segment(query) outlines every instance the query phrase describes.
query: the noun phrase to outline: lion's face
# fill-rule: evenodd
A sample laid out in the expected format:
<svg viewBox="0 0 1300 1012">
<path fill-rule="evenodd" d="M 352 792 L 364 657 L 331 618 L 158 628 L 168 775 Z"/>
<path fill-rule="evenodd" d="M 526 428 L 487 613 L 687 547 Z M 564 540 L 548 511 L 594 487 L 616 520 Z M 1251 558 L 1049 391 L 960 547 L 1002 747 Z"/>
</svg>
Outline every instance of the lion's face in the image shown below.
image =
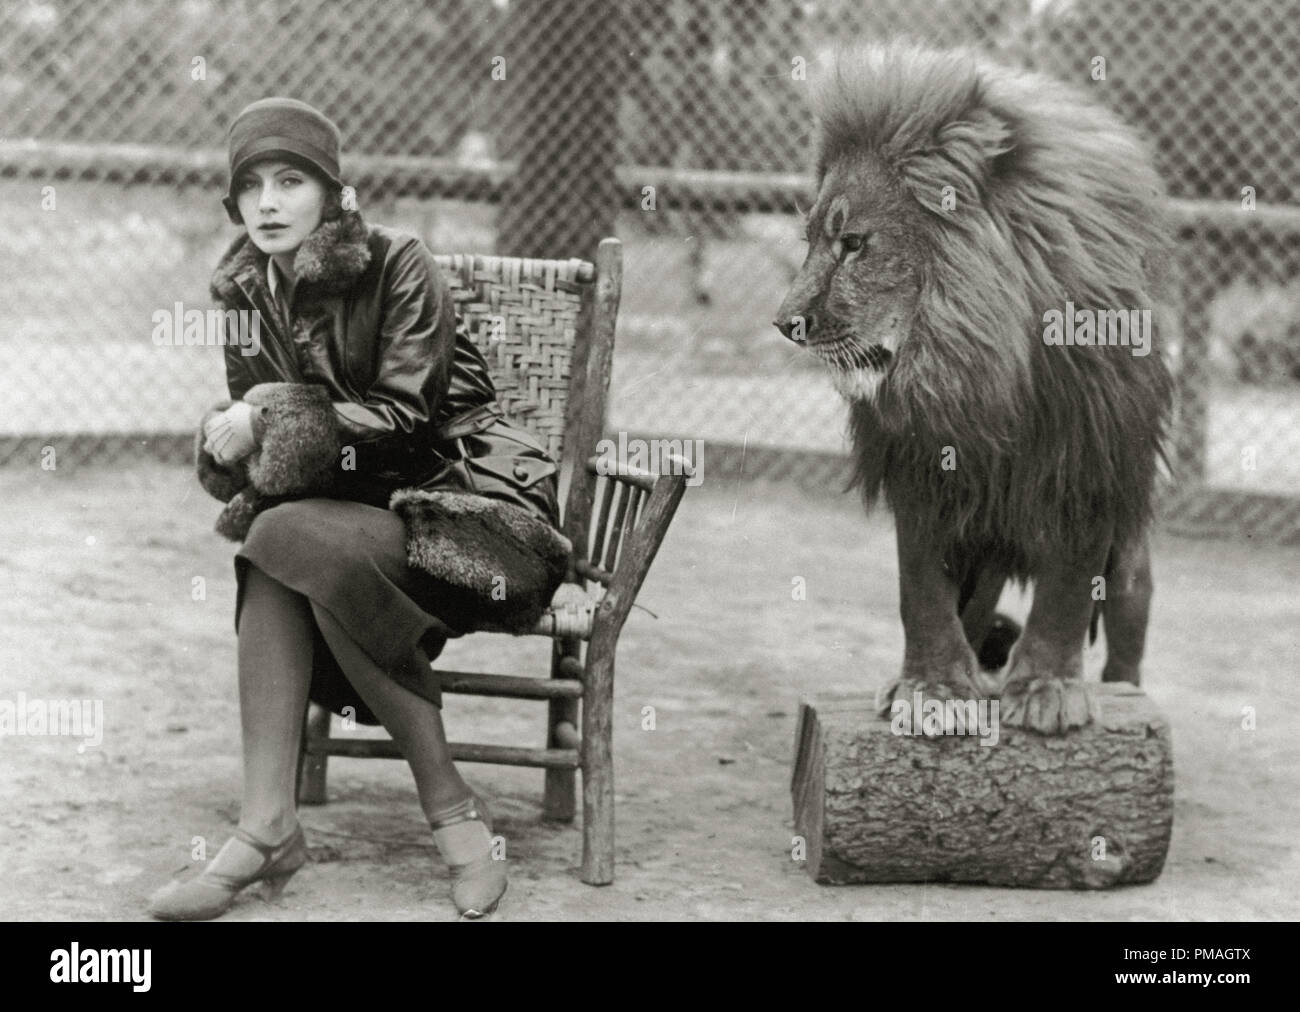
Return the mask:
<svg viewBox="0 0 1300 1012">
<path fill-rule="evenodd" d="M 834 384 L 847 399 L 871 400 L 910 331 L 919 296 L 921 270 L 920 209 L 869 160 L 854 160 L 829 167 L 807 221 L 808 255 L 774 321 L 783 334 L 808 348 L 830 366 Z"/>
</svg>

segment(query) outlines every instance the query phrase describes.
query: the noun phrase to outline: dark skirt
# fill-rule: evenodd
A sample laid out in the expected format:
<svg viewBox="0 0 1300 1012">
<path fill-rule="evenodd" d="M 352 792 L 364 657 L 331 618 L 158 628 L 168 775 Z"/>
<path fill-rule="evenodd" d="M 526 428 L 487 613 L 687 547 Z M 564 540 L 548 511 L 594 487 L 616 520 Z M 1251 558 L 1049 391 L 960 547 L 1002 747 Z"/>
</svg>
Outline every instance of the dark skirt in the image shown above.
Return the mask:
<svg viewBox="0 0 1300 1012">
<path fill-rule="evenodd" d="M 310 498 L 279 504 L 257 515 L 234 561 L 238 585 L 235 614 L 237 632 L 248 563 L 327 610 L 376 664 L 407 688 L 441 707 L 440 687 L 427 664 L 417 663 L 417 647 L 431 660 L 439 655 L 448 639 L 462 634 L 445 620 L 451 616 L 439 605 L 440 590 L 428 576 L 407 565 L 404 524 L 400 516 L 391 510 L 348 499 Z M 314 621 L 313 670 L 310 698 L 338 714 L 353 706 L 358 723 L 379 724 L 345 676 Z"/>
</svg>

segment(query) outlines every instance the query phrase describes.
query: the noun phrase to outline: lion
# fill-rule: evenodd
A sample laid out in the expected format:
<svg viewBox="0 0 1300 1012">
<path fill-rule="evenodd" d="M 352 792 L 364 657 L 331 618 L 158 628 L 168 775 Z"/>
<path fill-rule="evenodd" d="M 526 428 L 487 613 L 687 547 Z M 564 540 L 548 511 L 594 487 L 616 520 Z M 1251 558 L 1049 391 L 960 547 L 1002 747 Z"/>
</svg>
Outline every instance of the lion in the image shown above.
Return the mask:
<svg viewBox="0 0 1300 1012">
<path fill-rule="evenodd" d="M 1011 645 L 1000 686 L 1000 720 L 1052 736 L 1084 725 L 1096 716 L 1095 699 L 1082 680 L 1084 639 L 1101 618 L 1107 638 L 1103 681 L 1139 683 L 1152 588 L 1148 540 L 1154 484 L 1161 463 L 1174 383 L 1152 338 L 1151 313 L 1167 282 L 1170 245 L 1162 186 L 1147 149 L 1119 118 L 1057 80 L 994 65 L 974 54 L 896 42 L 844 54 L 817 102 L 816 199 L 806 217 L 808 254 L 773 322 L 824 361 L 849 408 L 853 479 L 869 508 L 882 492 L 895 517 L 905 647 L 901 673 L 879 697 L 886 713 L 895 698 L 975 699 L 998 691 L 981 673 L 980 652 L 991 629 Z M 1032 607 L 1018 639 L 994 615 L 1005 581 L 1034 584 Z"/>
</svg>

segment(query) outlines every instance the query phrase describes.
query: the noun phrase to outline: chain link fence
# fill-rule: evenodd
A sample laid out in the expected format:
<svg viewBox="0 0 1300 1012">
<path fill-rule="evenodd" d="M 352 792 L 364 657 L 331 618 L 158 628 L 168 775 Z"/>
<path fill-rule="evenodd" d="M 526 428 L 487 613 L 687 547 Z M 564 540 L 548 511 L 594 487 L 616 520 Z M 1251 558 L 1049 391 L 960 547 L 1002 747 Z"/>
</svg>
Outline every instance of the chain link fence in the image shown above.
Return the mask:
<svg viewBox="0 0 1300 1012">
<path fill-rule="evenodd" d="M 225 391 L 220 348 L 156 342 L 156 313 L 207 305 L 210 270 L 235 233 L 218 204 L 225 176 L 224 129 L 243 104 L 272 93 L 305 99 L 332 115 L 345 136 L 344 174 L 369 219 L 413 230 L 437 251 L 588 257 L 603 234 L 625 240 L 626 271 L 610 412 L 610 428 L 704 440 L 710 474 L 772 475 L 814 485 L 844 478 L 844 411 L 813 357 L 781 338 L 769 322 L 803 255 L 795 211 L 811 202 L 809 88 L 847 38 L 904 35 L 940 45 L 964 44 L 1085 86 L 1150 138 L 1176 206 L 1182 299 L 1175 476 L 1165 500 L 1166 520 L 1177 529 L 1300 540 L 1300 130 L 1300 3 L 1284 0 L 937 0 L 920 4 L 893 0 L 432 0 L 407 3 L 294 0 L 0 0 L 0 267 L 12 289 L 0 308 L 5 395 L 0 413 L 0 464 L 36 466 L 52 446 L 63 464 L 148 455 L 185 458 L 198 414 Z"/>
</svg>

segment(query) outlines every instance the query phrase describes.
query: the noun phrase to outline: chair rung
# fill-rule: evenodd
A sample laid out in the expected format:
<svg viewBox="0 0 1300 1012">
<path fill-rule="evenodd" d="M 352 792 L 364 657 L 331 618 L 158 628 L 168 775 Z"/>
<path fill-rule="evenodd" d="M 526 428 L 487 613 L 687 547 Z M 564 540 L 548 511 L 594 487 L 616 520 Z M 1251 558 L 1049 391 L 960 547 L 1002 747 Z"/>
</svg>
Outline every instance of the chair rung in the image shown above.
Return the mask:
<svg viewBox="0 0 1300 1012">
<path fill-rule="evenodd" d="M 618 463 L 601 455 L 592 455 L 586 462 L 586 470 L 593 475 L 609 475 L 641 488 L 648 492 L 653 490 L 658 478 L 656 473 L 642 469 L 628 463 Z"/>
<path fill-rule="evenodd" d="M 579 769 L 579 755 L 577 749 L 557 748 L 547 749 L 464 743 L 448 743 L 454 761 L 473 762 L 556 769 Z M 404 758 L 394 741 L 390 739 L 330 738 L 325 740 L 309 739 L 306 744 L 307 754 L 357 758 Z"/>
<path fill-rule="evenodd" d="M 484 696 L 529 699 L 582 698 L 584 685 L 578 680 L 562 678 L 539 678 L 435 670 L 444 692 Z"/>
<path fill-rule="evenodd" d="M 613 581 L 613 575 L 606 570 L 583 559 L 578 559 L 575 564 L 575 571 L 584 578 L 593 582 L 597 582 L 607 587 Z"/>
</svg>

